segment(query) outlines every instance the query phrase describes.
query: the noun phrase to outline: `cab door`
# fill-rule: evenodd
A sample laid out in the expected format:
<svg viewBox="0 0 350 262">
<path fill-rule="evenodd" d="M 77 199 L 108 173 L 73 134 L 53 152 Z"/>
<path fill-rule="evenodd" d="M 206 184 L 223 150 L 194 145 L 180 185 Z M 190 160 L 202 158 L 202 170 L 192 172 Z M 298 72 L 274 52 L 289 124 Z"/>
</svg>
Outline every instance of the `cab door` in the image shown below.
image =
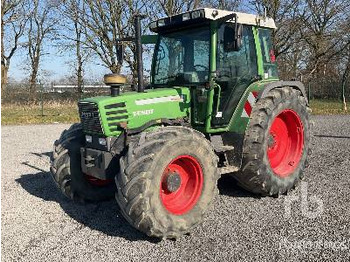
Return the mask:
<svg viewBox="0 0 350 262">
<path fill-rule="evenodd" d="M 244 25 L 241 34 L 242 39 L 240 48 L 230 48 L 225 40 L 227 38 L 227 34 L 235 34 L 233 23 L 225 23 L 219 28 L 218 33 L 217 62 L 217 75 L 216 82 L 221 88 L 217 89 L 214 96 L 214 104 L 213 115 L 211 124 L 214 127 L 226 126 L 229 122 L 237 106 L 239 101 L 247 87 L 256 79 L 258 75 L 256 51 L 253 30 L 252 26 Z"/>
</svg>

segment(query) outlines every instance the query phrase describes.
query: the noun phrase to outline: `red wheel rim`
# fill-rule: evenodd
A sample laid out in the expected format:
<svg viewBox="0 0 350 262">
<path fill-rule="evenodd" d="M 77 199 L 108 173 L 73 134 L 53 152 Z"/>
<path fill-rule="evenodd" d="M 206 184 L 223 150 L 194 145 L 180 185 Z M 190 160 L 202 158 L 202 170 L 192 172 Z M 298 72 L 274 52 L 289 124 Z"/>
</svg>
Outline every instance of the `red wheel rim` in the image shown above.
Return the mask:
<svg viewBox="0 0 350 262">
<path fill-rule="evenodd" d="M 113 181 L 113 179 L 109 179 L 105 180 L 99 179 L 95 177 L 85 174 L 84 174 L 87 181 L 91 184 L 95 186 L 101 186 L 99 187 L 105 186 L 109 184 Z"/>
<path fill-rule="evenodd" d="M 164 207 L 171 213 L 177 215 L 181 215 L 191 210 L 195 205 L 200 197 L 203 185 L 203 173 L 201 165 L 194 157 L 187 155 L 181 155 L 170 162 L 165 169 L 162 176 L 160 186 L 160 197 Z"/>
<path fill-rule="evenodd" d="M 304 135 L 302 122 L 299 116 L 294 110 L 286 109 L 279 114 L 274 120 L 270 128 L 268 142 L 268 147 L 267 154 L 271 168 L 277 176 L 284 178 L 292 174 L 298 166 L 302 156 L 304 141 Z"/>
</svg>

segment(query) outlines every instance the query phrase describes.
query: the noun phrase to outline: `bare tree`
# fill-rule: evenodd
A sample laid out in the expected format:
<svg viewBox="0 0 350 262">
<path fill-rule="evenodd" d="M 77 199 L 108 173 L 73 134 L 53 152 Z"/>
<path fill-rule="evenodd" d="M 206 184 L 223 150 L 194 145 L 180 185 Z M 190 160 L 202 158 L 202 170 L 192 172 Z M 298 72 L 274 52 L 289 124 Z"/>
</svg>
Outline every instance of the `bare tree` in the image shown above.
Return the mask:
<svg viewBox="0 0 350 262">
<path fill-rule="evenodd" d="M 78 93 L 82 93 L 83 79 L 83 68 L 84 60 L 88 57 L 84 57 L 81 51 L 82 47 L 82 39 L 83 29 L 80 23 L 79 22 L 79 13 L 78 9 L 81 3 L 81 1 L 80 0 L 76 1 L 72 0 L 72 7 L 73 11 L 72 16 L 72 21 L 74 25 L 74 30 L 76 38 L 76 71 L 77 79 Z"/>
<path fill-rule="evenodd" d="M 2 0 L 1 3 L 1 79 L 2 77 L 1 85 L 1 89 L 3 92 L 6 88 L 7 80 L 7 73 L 10 66 L 11 59 L 17 50 L 20 45 L 20 38 L 23 36 L 28 17 L 25 11 L 25 6 L 26 2 L 23 0 Z"/>
<path fill-rule="evenodd" d="M 270 1 L 264 0 L 253 0 L 249 2 L 251 8 L 261 15 L 265 13 L 276 21 L 277 27 L 273 34 L 274 42 L 274 47 L 282 78 L 297 78 L 299 75 L 304 82 L 312 82 L 313 91 L 317 92 L 319 96 L 335 97 L 340 93 L 340 89 L 335 86 L 340 84 L 338 79 L 341 79 L 343 90 L 345 90 L 346 76 L 346 57 L 344 53 L 349 45 L 349 15 L 350 1 L 322 0 L 274 0 Z M 343 61 L 341 70 L 333 70 L 341 60 Z M 345 100 L 345 94 L 342 99 Z"/>
<path fill-rule="evenodd" d="M 273 38 L 274 48 L 276 59 L 279 55 L 287 53 L 292 47 L 295 42 L 299 41 L 300 37 L 299 33 L 299 29 L 301 25 L 300 19 L 302 10 L 299 8 L 301 1 L 299 0 L 253 0 L 249 2 L 252 7 L 254 11 L 261 15 L 266 15 L 274 19 L 277 25 L 277 29 L 273 31 Z"/>
<path fill-rule="evenodd" d="M 146 4 L 149 2 L 144 0 L 143 1 L 145 4 L 147 13 L 151 19 L 149 20 L 154 20 L 154 18 L 158 18 L 166 16 L 172 16 L 180 13 L 189 11 L 203 7 L 215 8 L 229 10 L 235 10 L 239 9 L 239 6 L 242 0 L 219 0 L 215 1 L 203 0 L 183 0 L 179 1 L 171 0 L 172 1 L 164 0 L 160 0 L 154 1 L 153 5 Z"/>
<path fill-rule="evenodd" d="M 200 0 L 185 0 L 181 1 L 171 0 L 170 1 L 166 0 L 157 0 L 154 5 L 148 6 L 151 12 L 150 13 L 150 17 L 169 16 L 188 11 L 194 9 L 198 8 L 200 6 L 201 2 Z"/>
<path fill-rule="evenodd" d="M 100 58 L 103 63 L 103 65 L 110 69 L 112 73 L 119 73 L 121 69 L 121 64 L 117 62 L 118 39 L 131 35 L 132 25 L 131 20 L 132 12 L 126 2 L 133 2 L 131 1 L 95 0 L 83 0 L 83 5 L 79 7 L 80 19 L 80 23 L 83 29 L 84 38 L 84 45 L 91 50 Z M 130 57 L 130 50 L 126 52 L 126 57 Z"/>
<path fill-rule="evenodd" d="M 300 30 L 302 38 L 307 44 L 310 51 L 309 66 L 309 76 L 315 73 L 316 70 L 320 69 L 321 65 L 325 66 L 331 59 L 343 51 L 350 43 L 350 41 L 345 37 L 343 28 L 344 29 L 349 27 L 343 25 L 344 21 L 344 15 L 350 7 L 350 2 L 341 2 L 334 0 L 306 0 L 305 13 L 302 19 L 303 25 Z"/>
<path fill-rule="evenodd" d="M 31 69 L 29 84 L 30 99 L 34 101 L 36 97 L 37 77 L 38 75 L 40 62 L 43 54 L 44 41 L 51 35 L 53 34 L 58 21 L 55 16 L 57 9 L 57 3 L 53 1 L 51 2 L 47 1 L 33 0 L 31 6 L 32 10 L 30 14 L 28 28 L 26 33 L 27 35 L 28 41 L 26 46 L 27 48 L 30 65 L 30 71 Z"/>
<path fill-rule="evenodd" d="M 344 51 L 339 60 L 340 63 L 339 68 L 340 66 L 341 83 L 341 87 L 342 91 L 341 93 L 343 105 L 343 110 L 346 111 L 347 111 L 346 95 L 346 85 L 349 81 L 348 80 L 350 76 L 350 46 L 348 46 Z"/>
<path fill-rule="evenodd" d="M 239 11 L 241 4 L 242 1 L 240 0 L 227 0 L 209 1 L 205 1 L 207 0 L 203 1 L 204 6 L 207 7 L 215 8 L 232 11 Z"/>
<path fill-rule="evenodd" d="M 61 6 L 61 12 L 65 22 L 62 26 L 63 29 L 61 35 L 63 42 L 58 43 L 61 48 L 61 52 L 67 53 L 67 49 L 74 49 L 75 56 L 74 63 L 74 68 L 76 79 L 77 91 L 80 95 L 83 91 L 84 64 L 87 62 L 90 52 L 83 46 L 84 40 L 84 30 L 81 21 L 81 14 L 80 9 L 84 7 L 84 2 L 81 0 L 65 0 Z"/>
</svg>

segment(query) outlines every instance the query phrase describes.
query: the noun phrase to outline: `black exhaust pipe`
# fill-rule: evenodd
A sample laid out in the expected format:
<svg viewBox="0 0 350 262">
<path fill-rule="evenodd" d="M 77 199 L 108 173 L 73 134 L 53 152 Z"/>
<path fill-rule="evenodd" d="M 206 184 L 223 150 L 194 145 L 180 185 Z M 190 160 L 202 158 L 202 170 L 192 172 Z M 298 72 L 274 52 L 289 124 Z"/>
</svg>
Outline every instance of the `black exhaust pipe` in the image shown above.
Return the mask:
<svg viewBox="0 0 350 262">
<path fill-rule="evenodd" d="M 110 88 L 111 92 L 111 96 L 114 97 L 119 96 L 120 94 L 120 85 L 111 85 Z"/>
<path fill-rule="evenodd" d="M 134 19 L 135 33 L 136 56 L 137 67 L 138 81 L 138 87 L 137 91 L 140 92 L 144 92 L 143 77 L 143 68 L 142 51 L 141 32 L 141 18 L 142 20 L 145 16 L 138 14 L 136 14 Z"/>
</svg>

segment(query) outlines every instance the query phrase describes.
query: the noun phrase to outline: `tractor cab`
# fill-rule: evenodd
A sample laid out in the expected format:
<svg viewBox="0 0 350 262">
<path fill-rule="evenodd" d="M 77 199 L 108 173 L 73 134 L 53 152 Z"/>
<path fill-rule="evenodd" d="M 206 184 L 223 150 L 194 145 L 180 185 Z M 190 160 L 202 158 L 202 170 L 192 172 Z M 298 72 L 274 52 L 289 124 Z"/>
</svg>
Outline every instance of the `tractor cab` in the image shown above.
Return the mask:
<svg viewBox="0 0 350 262">
<path fill-rule="evenodd" d="M 214 9 L 205 8 L 154 21 L 150 25 L 150 29 L 158 34 L 158 39 L 155 48 L 152 66 L 151 83 L 153 88 L 165 87 L 184 86 L 190 87 L 193 100 L 192 123 L 200 129 L 206 126 L 205 131 L 227 126 L 228 125 L 237 106 L 248 86 L 259 80 L 265 80 L 278 79 L 277 71 L 271 38 L 271 31 L 277 27 L 272 19 L 253 15 Z"/>
</svg>

